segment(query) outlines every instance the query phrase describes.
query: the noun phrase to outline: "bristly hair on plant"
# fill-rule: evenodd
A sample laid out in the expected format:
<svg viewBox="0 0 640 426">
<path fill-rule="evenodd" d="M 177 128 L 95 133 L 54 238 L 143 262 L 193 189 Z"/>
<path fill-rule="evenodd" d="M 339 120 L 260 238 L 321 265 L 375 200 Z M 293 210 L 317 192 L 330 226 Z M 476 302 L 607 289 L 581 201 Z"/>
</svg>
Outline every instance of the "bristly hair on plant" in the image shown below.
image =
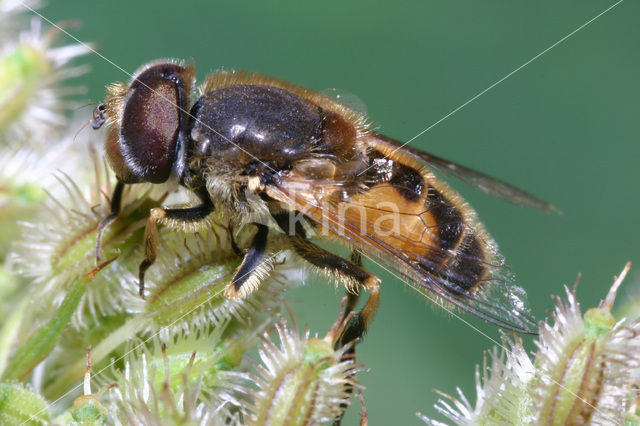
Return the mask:
<svg viewBox="0 0 640 426">
<path fill-rule="evenodd" d="M 356 374 L 364 368 L 356 363 L 351 351 L 354 341 L 336 349 L 336 340 L 351 317 L 345 317 L 342 312 L 334 325 L 324 337 L 311 337 L 308 330 L 300 334 L 295 323 L 290 328 L 284 321 L 274 324 L 279 344 L 274 342 L 268 333 L 264 334 L 259 352 L 260 362 L 254 365 L 253 372 L 249 374 L 250 383 L 244 387 L 244 398 L 248 401 L 245 420 L 247 425 L 284 424 L 308 425 L 329 422 L 341 418 L 350 403 L 356 389 L 360 387 L 356 379 Z"/>
<path fill-rule="evenodd" d="M 58 46 L 56 41 L 61 31 L 57 28 L 43 29 L 43 22 L 38 18 L 30 18 L 28 28 L 23 30 L 16 36 L 11 33 L 0 32 L 0 97 L 0 144 L 13 146 L 28 145 L 46 148 L 51 147 L 53 141 L 68 124 L 67 111 L 78 105 L 68 100 L 68 96 L 84 93 L 84 88 L 63 85 L 63 81 L 82 75 L 88 71 L 88 65 L 75 66 L 71 64 L 74 59 L 88 53 L 91 49 L 86 45 L 77 44 Z M 0 5 L 8 8 L 7 12 L 1 12 L 0 27 L 5 28 L 14 26 L 3 21 L 25 22 L 24 5 L 15 7 L 3 1 Z"/>
<path fill-rule="evenodd" d="M 457 398 L 442 394 L 445 398 L 439 401 L 436 409 L 456 425 L 502 424 L 525 425 L 550 424 L 638 424 L 637 398 L 638 372 L 640 365 L 640 318 L 616 320 L 611 312 L 617 291 L 630 267 L 628 263 L 598 307 L 589 309 L 582 315 L 576 295 L 576 289 L 570 290 L 565 287 L 566 299 L 555 297 L 556 307 L 551 319 L 540 324 L 539 335 L 533 360 L 528 357 L 519 339 L 506 339 L 501 355 L 495 348 L 490 354 L 491 362 L 483 365 L 482 374 L 476 373 L 476 403 L 472 405 L 459 389 Z M 437 425 L 445 424 L 418 414 L 427 424 Z"/>
</svg>

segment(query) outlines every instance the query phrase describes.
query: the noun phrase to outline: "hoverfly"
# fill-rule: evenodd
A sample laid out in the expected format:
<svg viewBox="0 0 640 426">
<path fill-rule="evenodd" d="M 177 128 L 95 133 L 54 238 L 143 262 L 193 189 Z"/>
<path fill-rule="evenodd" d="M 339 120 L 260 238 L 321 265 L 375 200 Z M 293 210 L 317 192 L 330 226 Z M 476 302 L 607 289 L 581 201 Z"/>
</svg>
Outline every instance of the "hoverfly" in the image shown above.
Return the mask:
<svg viewBox="0 0 640 426">
<path fill-rule="evenodd" d="M 109 86 L 107 99 L 94 110 L 93 128 L 107 124 L 106 155 L 118 181 L 111 199 L 111 214 L 100 224 L 97 251 L 99 256 L 100 234 L 119 215 L 123 186 L 142 182 L 163 183 L 174 179 L 199 197 L 200 203 L 186 208 L 153 208 L 145 230 L 145 255 L 139 270 L 141 296 L 144 292 L 144 273 L 155 262 L 158 239 L 156 223 L 187 231 L 216 211 L 234 227 L 255 226 L 255 233 L 234 276 L 224 292 L 227 298 L 243 298 L 256 289 L 266 265 L 270 238 L 275 234 L 285 241 L 284 246 L 323 273 L 342 282 L 350 294 L 348 309 L 354 308 L 357 293 L 364 287 L 370 292 L 369 298 L 344 331 L 342 342 L 360 337 L 370 324 L 379 301 L 379 279 L 362 267 L 362 253 L 396 272 L 415 289 L 507 329 L 529 333 L 535 325 L 522 301 L 522 290 L 502 278 L 503 263 L 492 240 L 465 201 L 434 174 L 432 169 L 451 173 L 487 193 L 548 211 L 552 206 L 520 190 L 475 171 L 418 150 L 368 129 L 363 115 L 316 92 L 284 81 L 254 73 L 219 71 L 208 76 L 194 102 L 195 71 L 193 64 L 172 60 L 150 62 L 138 70 L 129 84 L 119 83 Z M 351 259 L 345 259 L 311 241 L 340 240 L 352 250 Z"/>
</svg>

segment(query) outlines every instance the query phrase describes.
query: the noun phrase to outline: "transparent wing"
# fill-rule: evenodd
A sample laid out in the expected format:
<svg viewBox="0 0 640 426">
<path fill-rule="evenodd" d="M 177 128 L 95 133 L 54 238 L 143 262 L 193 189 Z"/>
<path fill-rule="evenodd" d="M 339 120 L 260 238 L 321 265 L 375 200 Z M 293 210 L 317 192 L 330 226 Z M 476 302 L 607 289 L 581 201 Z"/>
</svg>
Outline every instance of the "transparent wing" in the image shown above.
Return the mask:
<svg viewBox="0 0 640 426">
<path fill-rule="evenodd" d="M 432 203 L 431 208 L 426 208 L 423 201 L 399 203 L 392 210 L 384 202 L 392 199 L 397 188 L 386 182 L 359 192 L 349 182 L 332 179 L 316 179 L 290 173 L 282 177 L 266 190 L 270 196 L 294 208 L 319 225 L 319 232 L 327 231 L 344 239 L 374 260 L 406 280 L 413 288 L 439 304 L 453 305 L 500 327 L 523 333 L 535 333 L 536 324 L 525 304 L 524 291 L 513 284 L 510 274 L 489 236 L 485 234 L 478 223 L 441 211 L 452 207 L 442 203 Z M 461 232 L 460 243 L 454 247 L 447 244 L 451 232 Z M 385 219 L 385 215 L 397 215 L 400 224 L 397 228 Z M 436 210 L 438 217 L 454 218 L 447 221 L 434 221 Z M 425 178 L 433 185 L 433 174 L 425 172 Z"/>
<path fill-rule="evenodd" d="M 393 146 L 398 150 L 403 151 L 418 158 L 445 175 L 451 175 L 489 195 L 508 201 L 516 205 L 534 207 L 547 213 L 552 212 L 559 212 L 557 208 L 551 204 L 535 196 L 497 179 L 464 166 L 417 149 L 398 141 L 376 133 L 371 133 L 368 137 L 370 138 L 369 142 L 389 144 Z"/>
</svg>

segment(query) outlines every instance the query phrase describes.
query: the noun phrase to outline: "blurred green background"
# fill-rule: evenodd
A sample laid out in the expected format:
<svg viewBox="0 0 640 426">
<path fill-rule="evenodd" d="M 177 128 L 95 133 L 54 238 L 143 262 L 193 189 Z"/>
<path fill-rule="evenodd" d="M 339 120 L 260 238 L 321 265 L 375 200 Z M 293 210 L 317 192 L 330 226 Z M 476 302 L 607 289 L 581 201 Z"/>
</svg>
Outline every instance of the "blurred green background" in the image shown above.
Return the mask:
<svg viewBox="0 0 640 426">
<path fill-rule="evenodd" d="M 357 95 L 365 104 L 370 118 L 383 133 L 401 140 L 411 138 L 613 4 L 603 0 L 563 1 L 377 1 L 267 2 L 105 1 L 67 0 L 51 2 L 40 12 L 54 22 L 73 19 L 83 24 L 71 32 L 81 40 L 98 43 L 100 53 L 129 73 L 148 60 L 163 57 L 194 58 L 200 82 L 208 72 L 222 67 L 259 71 L 317 89 L 340 88 Z M 536 194 L 558 206 L 563 215 L 547 215 L 490 198 L 458 182 L 452 182 L 477 211 L 529 295 L 530 305 L 540 319 L 553 307 L 550 295 L 563 293 L 562 284 L 572 284 L 578 272 L 583 274 L 578 293 L 584 308 L 596 304 L 627 260 L 637 262 L 619 297 L 623 300 L 640 282 L 640 84 L 640 24 L 640 2 L 625 1 L 414 141 L 413 145 L 500 178 Z M 360 374 L 371 425 L 418 424 L 417 411 L 434 416 L 435 388 L 453 394 L 457 385 L 474 401 L 474 369 L 493 343 L 482 334 L 440 310 L 432 309 L 426 300 L 401 283 L 372 266 L 384 278 L 380 311 L 369 334 L 358 349 L 359 359 L 371 371 Z M 309 325 L 313 331 L 324 333 L 335 318 L 342 292 L 324 285 L 308 285 L 289 292 L 299 326 Z M 81 78 L 91 102 L 103 100 L 105 84 L 130 78 L 105 59 L 92 55 L 81 60 L 91 64 L 91 72 Z M 498 330 L 466 315 L 462 317 L 496 340 Z M 358 402 L 349 411 L 345 425 L 358 423 Z"/>
</svg>

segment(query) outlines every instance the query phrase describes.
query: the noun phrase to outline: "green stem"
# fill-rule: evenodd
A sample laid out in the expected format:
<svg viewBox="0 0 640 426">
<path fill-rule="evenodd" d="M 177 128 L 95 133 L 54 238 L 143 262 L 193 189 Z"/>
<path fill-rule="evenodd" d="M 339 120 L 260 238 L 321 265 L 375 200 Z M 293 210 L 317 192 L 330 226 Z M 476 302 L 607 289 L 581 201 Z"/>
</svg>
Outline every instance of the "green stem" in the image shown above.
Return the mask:
<svg viewBox="0 0 640 426">
<path fill-rule="evenodd" d="M 49 321 L 37 329 L 27 341 L 18 349 L 10 360 L 2 376 L 2 380 L 24 380 L 37 364 L 43 360 L 54 347 L 70 320 L 89 284 L 98 272 L 117 258 L 114 258 L 96 267 L 76 281 L 70 288 L 60 306 Z"/>
<path fill-rule="evenodd" d="M 24 298 L 17 308 L 14 309 L 0 331 L 0 376 L 4 373 L 11 350 L 17 339 L 20 328 L 20 324 L 25 310 L 29 303 L 29 298 Z"/>
</svg>

